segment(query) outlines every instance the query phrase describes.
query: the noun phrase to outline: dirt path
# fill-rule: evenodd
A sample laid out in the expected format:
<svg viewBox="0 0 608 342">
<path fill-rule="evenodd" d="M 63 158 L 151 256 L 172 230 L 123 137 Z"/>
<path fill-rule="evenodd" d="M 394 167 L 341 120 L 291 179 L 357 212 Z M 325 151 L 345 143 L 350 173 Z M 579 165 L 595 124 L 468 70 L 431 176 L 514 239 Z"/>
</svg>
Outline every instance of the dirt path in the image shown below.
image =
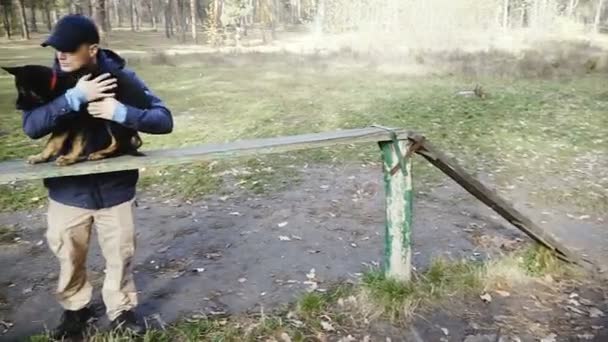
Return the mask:
<svg viewBox="0 0 608 342">
<path fill-rule="evenodd" d="M 254 195 L 234 188 L 226 198 L 214 196 L 193 204 L 155 198 L 145 193 L 138 199 L 137 220 L 139 249 L 136 260 L 136 281 L 141 292 L 141 313 L 152 321 L 172 322 L 185 315 L 196 313 L 259 311 L 261 306 L 267 309 L 289 302 L 306 289 L 306 274 L 314 268 L 323 288 L 336 281 L 356 281 L 363 271 L 380 264 L 383 245 L 383 188 L 378 167 L 356 165 L 342 168 L 304 168 L 301 182 L 292 185 L 288 191 L 263 195 Z M 15 324 L 1 337 L 2 341 L 18 340 L 55 324 L 61 310 L 51 295 L 57 276 L 57 266 L 44 241 L 44 212 L 0 214 L 0 225 L 18 225 L 21 242 L 0 248 L 0 318 Z M 523 236 L 447 179 L 445 184 L 424 193 L 418 193 L 415 204 L 414 259 L 416 267 L 424 268 L 432 258 L 440 255 L 455 258 L 484 259 L 487 251 L 515 247 Z M 603 264 L 608 264 L 608 252 L 604 246 L 608 236 L 601 218 L 571 218 L 561 209 L 545 210 L 526 205 L 520 197 L 516 206 L 551 228 L 566 244 L 582 250 Z M 477 331 L 466 322 L 463 315 L 438 312 L 417 323 L 421 334 L 432 339 L 440 331 L 434 322 L 441 322 L 453 332 L 449 340 L 457 341 Z M 103 277 L 102 257 L 96 242 L 89 255 L 90 277 L 99 290 Z M 558 314 L 543 314 L 550 324 Z"/>
</svg>

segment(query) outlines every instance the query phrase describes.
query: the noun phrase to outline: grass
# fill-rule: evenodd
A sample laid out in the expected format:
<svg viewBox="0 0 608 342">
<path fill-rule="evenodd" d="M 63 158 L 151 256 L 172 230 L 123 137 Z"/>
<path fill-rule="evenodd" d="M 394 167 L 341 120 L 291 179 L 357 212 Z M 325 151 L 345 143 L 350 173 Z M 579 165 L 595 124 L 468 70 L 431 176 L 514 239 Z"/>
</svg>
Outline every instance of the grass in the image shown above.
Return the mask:
<svg viewBox="0 0 608 342">
<path fill-rule="evenodd" d="M 392 321 L 410 319 L 419 306 L 424 306 L 447 297 L 464 296 L 480 291 L 482 287 L 483 265 L 479 263 L 463 262 L 448 262 L 442 259 L 438 259 L 433 262 L 427 271 L 419 275 L 415 281 L 406 283 L 386 278 L 382 272 L 373 272 L 365 274 L 361 295 L 366 301 L 371 302 L 374 307 L 371 311 L 386 317 Z"/>
<path fill-rule="evenodd" d="M 486 264 L 472 261 L 451 261 L 443 259 L 436 259 L 425 272 L 416 275 L 413 281 L 406 283 L 387 278 L 380 271 L 374 270 L 365 273 L 360 283 L 353 285 L 340 285 L 325 293 L 313 292 L 301 295 L 296 302 L 284 309 L 268 313 L 261 312 L 249 315 L 240 315 L 215 319 L 195 316 L 172 325 L 163 330 L 151 330 L 140 340 L 153 342 L 178 341 L 248 341 L 271 340 L 285 341 L 285 335 L 293 341 L 307 341 L 324 337 L 332 341 L 334 336 L 344 336 L 365 330 L 374 322 L 387 320 L 400 327 L 410 321 L 415 314 L 446 306 L 455 301 L 478 300 L 481 293 L 497 290 L 507 290 L 521 286 L 529 287 L 535 282 L 546 282 L 547 276 L 552 276 L 550 281 L 572 278 L 571 268 L 543 250 L 533 247 L 528 247 L 504 258 Z M 89 341 L 104 342 L 131 341 L 131 336 L 109 332 L 93 334 Z M 31 337 L 30 341 L 43 342 L 48 340 L 44 335 Z"/>
<path fill-rule="evenodd" d="M 253 63 L 244 58 L 238 62 L 185 64 L 176 66 L 137 64 L 136 70 L 158 95 L 166 101 L 175 114 L 174 134 L 162 136 L 144 136 L 145 149 L 185 146 L 209 142 L 220 142 L 367 126 L 374 123 L 414 129 L 424 133 L 438 145 L 456 156 L 471 171 L 494 175 L 495 181 L 500 188 L 527 187 L 535 200 L 553 205 L 574 204 L 573 210 L 601 213 L 608 209 L 608 195 L 602 190 L 606 188 L 605 112 L 608 108 L 608 94 L 602 90 L 604 76 L 590 75 L 557 80 L 518 80 L 495 78 L 478 80 L 491 95 L 485 100 L 458 97 L 455 92 L 473 86 L 466 78 L 458 76 L 440 77 L 414 77 L 381 73 L 370 67 L 335 67 L 327 62 L 298 62 L 268 58 Z M 297 170 L 307 163 L 339 163 L 377 161 L 379 157 L 376 145 L 358 145 L 291 153 L 288 158 L 273 157 L 264 160 L 265 167 L 287 171 L 269 174 L 263 171 L 242 178 L 253 192 L 275 191 L 274 185 L 264 185 L 270 180 L 285 176 L 284 184 L 297 178 Z M 31 142 L 20 130 L 20 118 L 13 108 L 14 92 L 11 79 L 0 75 L 0 161 L 25 156 L 40 148 L 40 142 Z M 221 182 L 201 175 L 199 165 L 155 171 L 180 175 L 176 177 L 159 178 L 154 173 L 144 176 L 144 185 L 164 184 L 180 193 L 185 189 L 192 189 L 187 196 L 216 191 L 222 187 Z M 32 207 L 27 198 L 40 197 L 42 190 L 39 186 L 20 185 L 0 193 L 0 208 L 6 211 Z M 425 167 L 416 176 L 418 184 L 433 183 L 439 178 Z"/>
</svg>

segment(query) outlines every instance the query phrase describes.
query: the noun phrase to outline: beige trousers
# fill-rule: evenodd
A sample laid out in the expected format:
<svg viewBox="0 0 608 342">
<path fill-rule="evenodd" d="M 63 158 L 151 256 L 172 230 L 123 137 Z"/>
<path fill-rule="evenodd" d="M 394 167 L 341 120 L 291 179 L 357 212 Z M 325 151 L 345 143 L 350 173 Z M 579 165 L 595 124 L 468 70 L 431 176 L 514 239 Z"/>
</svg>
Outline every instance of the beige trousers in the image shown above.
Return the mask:
<svg viewBox="0 0 608 342">
<path fill-rule="evenodd" d="M 102 296 L 107 309 L 107 314 L 110 320 L 114 320 L 122 311 L 129 310 L 137 306 L 137 296 L 132 274 L 132 262 L 135 246 L 133 207 L 134 201 L 129 201 L 111 208 L 96 210 L 90 210 L 65 205 L 49 199 L 47 237 L 50 248 L 59 260 L 60 271 L 56 296 L 65 310 L 78 310 L 86 306 L 91 301 L 92 293 L 92 287 L 87 278 L 86 261 L 92 227 L 94 223 L 97 229 L 99 243 L 106 262 L 106 272 L 102 292 Z"/>
</svg>

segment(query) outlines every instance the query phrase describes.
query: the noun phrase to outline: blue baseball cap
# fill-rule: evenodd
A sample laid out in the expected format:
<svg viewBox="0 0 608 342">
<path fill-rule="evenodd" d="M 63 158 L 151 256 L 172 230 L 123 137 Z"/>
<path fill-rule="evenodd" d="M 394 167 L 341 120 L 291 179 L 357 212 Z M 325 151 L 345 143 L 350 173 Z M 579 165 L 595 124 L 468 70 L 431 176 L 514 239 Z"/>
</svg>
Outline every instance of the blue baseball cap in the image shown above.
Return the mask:
<svg viewBox="0 0 608 342">
<path fill-rule="evenodd" d="M 74 14 L 62 17 L 56 24 L 50 36 L 41 44 L 43 47 L 50 46 L 61 52 L 74 52 L 83 44 L 98 44 L 100 41 L 99 33 L 95 24 L 91 19 L 82 15 Z"/>
</svg>

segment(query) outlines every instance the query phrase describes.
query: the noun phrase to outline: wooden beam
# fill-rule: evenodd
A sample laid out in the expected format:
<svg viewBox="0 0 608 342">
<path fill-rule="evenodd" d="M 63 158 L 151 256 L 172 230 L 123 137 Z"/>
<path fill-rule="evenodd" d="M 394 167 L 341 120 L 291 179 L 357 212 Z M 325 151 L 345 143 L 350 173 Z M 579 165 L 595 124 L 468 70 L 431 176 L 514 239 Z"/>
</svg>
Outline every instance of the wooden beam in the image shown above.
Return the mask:
<svg viewBox="0 0 608 342">
<path fill-rule="evenodd" d="M 386 141 L 391 140 L 391 133 L 383 129 L 370 127 L 369 128 L 355 129 L 263 139 L 245 140 L 221 144 L 209 144 L 197 146 L 173 149 L 150 151 L 143 151 L 147 156 L 139 157 L 125 156 L 97 161 L 89 161 L 69 166 L 60 167 L 50 163 L 34 165 L 28 165 L 23 160 L 0 162 L 0 184 L 4 184 L 17 181 L 33 180 L 52 177 L 100 173 L 123 170 L 136 169 L 147 167 L 176 165 L 200 161 L 233 158 L 260 154 L 279 153 L 297 150 L 356 143 Z M 408 139 L 410 134 L 404 130 L 396 130 L 400 139 Z"/>
<path fill-rule="evenodd" d="M 382 153 L 385 189 L 385 232 L 384 269 L 386 276 L 401 281 L 409 281 L 411 277 L 411 236 L 413 205 L 412 176 L 412 159 L 410 154 L 405 154 L 411 144 L 409 140 L 400 140 L 396 143 L 392 141 L 380 142 Z M 398 155 L 405 155 L 402 163 L 400 163 Z"/>
<path fill-rule="evenodd" d="M 438 168 L 455 181 L 471 194 L 488 206 L 502 217 L 540 244 L 556 253 L 556 255 L 562 259 L 590 269 L 593 267 L 588 260 L 583 260 L 565 246 L 555 239 L 545 230 L 519 211 L 514 208 L 510 203 L 484 185 L 467 172 L 453 160 L 442 153 L 423 137 L 419 135 L 412 134 L 410 139 L 420 146 L 417 152 L 432 164 Z"/>
</svg>

